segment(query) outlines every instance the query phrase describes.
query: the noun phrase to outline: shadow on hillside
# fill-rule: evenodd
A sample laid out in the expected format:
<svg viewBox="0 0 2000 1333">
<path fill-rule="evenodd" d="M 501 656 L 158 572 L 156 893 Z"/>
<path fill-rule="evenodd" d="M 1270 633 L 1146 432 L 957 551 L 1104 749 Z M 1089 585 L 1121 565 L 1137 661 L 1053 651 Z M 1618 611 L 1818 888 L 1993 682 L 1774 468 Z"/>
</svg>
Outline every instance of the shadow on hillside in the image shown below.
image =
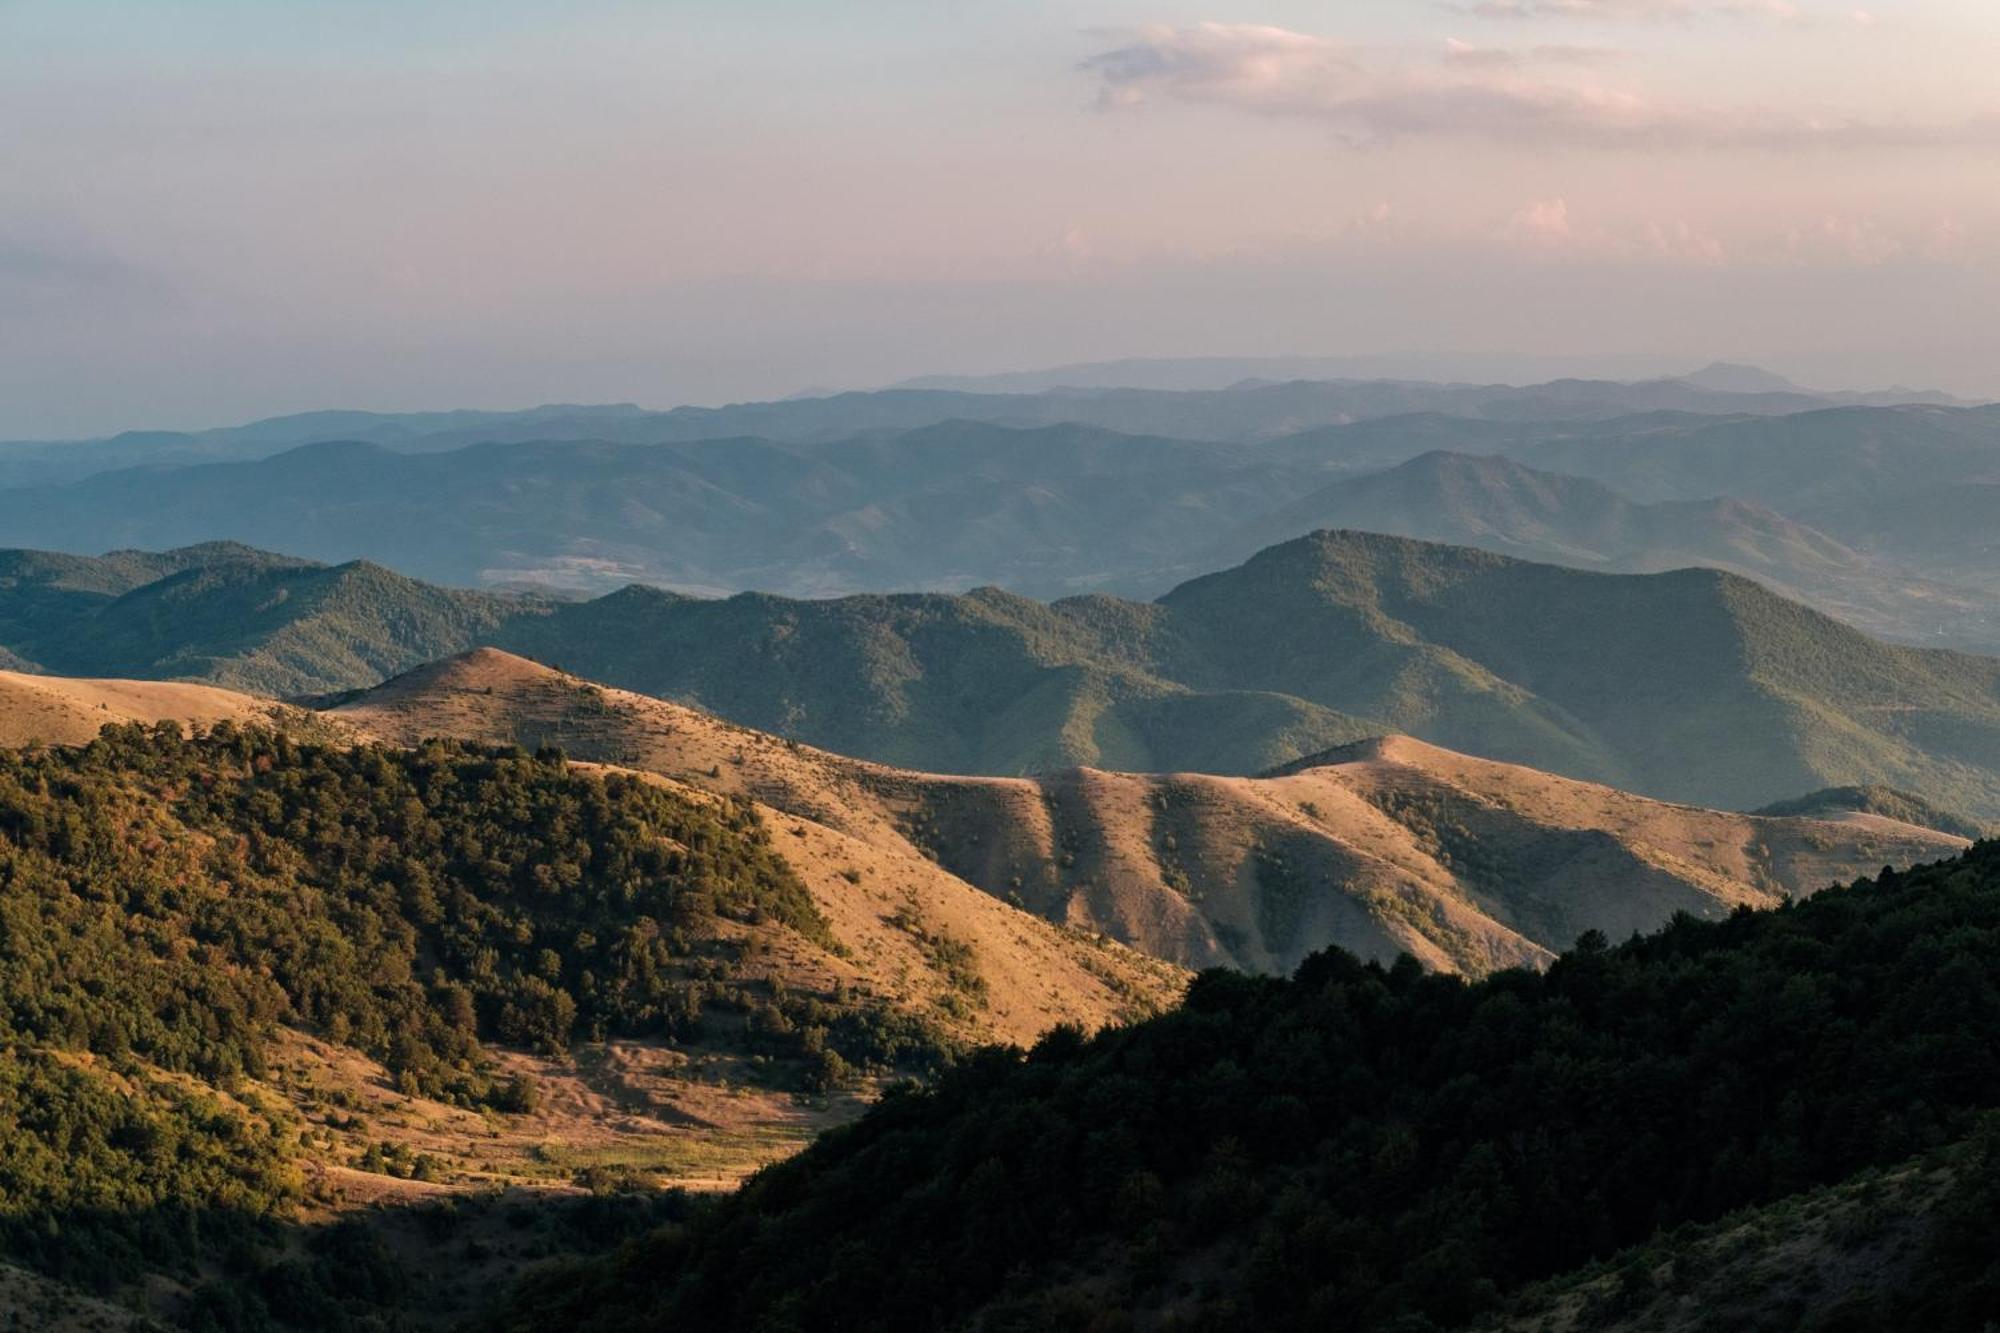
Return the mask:
<svg viewBox="0 0 2000 1333">
<path fill-rule="evenodd" d="M 65 1296 L 90 1297 L 134 1312 L 134 1326 L 196 1330 L 200 1333 L 280 1333 L 286 1329 L 362 1333 L 463 1327 L 509 1293 L 519 1276 L 543 1262 L 608 1252 L 627 1239 L 690 1217 L 703 1201 L 682 1191 L 635 1190 L 561 1194 L 509 1189 L 376 1206 L 319 1221 L 285 1222 L 233 1209 L 72 1210 L 9 1220 L 0 1226 L 0 1263 L 16 1264 L 60 1286 L 39 1294 L 40 1305 L 0 1310 L 0 1321 L 28 1328 Z M 104 1327 L 102 1317 L 79 1326 Z"/>
</svg>

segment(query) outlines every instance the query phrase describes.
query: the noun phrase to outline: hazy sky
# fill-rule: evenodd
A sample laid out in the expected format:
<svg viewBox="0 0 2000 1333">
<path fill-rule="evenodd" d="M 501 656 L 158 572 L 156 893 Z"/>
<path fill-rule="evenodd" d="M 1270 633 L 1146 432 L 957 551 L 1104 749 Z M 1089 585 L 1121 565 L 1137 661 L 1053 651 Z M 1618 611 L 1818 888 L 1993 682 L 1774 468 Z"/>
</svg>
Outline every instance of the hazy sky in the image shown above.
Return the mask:
<svg viewBox="0 0 2000 1333">
<path fill-rule="evenodd" d="M 2000 5 L 1993 0 L 1484 0 L 1276 0 L 1252 6 L 1229 0 L 847 0 L 0 0 L 0 436 L 66 435 L 148 425 L 195 426 L 323 406 L 406 408 L 629 400 L 660 406 L 1117 356 L 1441 350 L 1675 354 L 1756 359 L 1813 382 L 1916 382 L 2000 394 Z"/>
</svg>

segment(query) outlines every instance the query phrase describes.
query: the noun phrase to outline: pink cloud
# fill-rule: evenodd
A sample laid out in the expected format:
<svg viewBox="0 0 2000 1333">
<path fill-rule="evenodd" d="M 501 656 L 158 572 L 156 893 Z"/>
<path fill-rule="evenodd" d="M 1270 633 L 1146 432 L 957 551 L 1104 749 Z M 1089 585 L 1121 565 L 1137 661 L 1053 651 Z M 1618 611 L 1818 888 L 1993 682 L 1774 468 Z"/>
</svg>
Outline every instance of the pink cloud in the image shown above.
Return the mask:
<svg viewBox="0 0 2000 1333">
<path fill-rule="evenodd" d="M 1847 115 L 1795 114 L 1759 108 L 1727 108 L 1659 99 L 1572 72 L 1560 78 L 1528 56 L 1482 60 L 1468 43 L 1448 47 L 1443 60 L 1413 61 L 1363 51 L 1336 40 L 1269 26 L 1207 22 L 1185 27 L 1150 26 L 1129 34 L 1125 43 L 1088 58 L 1082 67 L 1099 78 L 1100 105 L 1110 110 L 1167 101 L 1225 106 L 1261 114 L 1317 120 L 1356 145 L 1423 137 L 1487 138 L 1522 144 L 1560 144 L 1597 147 L 1786 149 L 2000 145 L 2000 120 L 1990 117 L 1946 125 L 1890 124 Z"/>
<path fill-rule="evenodd" d="M 1602 21 L 1685 21 L 1705 15 L 1762 16 L 1789 22 L 1802 16 L 1798 5 L 1789 0 L 1476 0 L 1467 11 L 1485 19 L 1561 18 Z"/>
</svg>

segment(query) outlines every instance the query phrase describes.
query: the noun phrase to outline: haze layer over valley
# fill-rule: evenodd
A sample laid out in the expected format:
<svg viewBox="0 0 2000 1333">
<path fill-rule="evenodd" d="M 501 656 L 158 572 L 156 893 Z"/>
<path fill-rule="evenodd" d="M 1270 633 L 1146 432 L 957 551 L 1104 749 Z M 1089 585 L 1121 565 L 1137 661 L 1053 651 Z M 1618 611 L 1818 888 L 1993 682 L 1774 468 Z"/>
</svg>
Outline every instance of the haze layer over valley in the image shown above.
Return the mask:
<svg viewBox="0 0 2000 1333">
<path fill-rule="evenodd" d="M 1143 598 L 1317 527 L 1346 527 L 1464 544 L 1584 568 L 1643 573 L 1698 564 L 1745 575 L 1878 635 L 1903 642 L 1984 650 L 2000 644 L 1994 589 L 2000 568 L 1981 519 L 2000 490 L 2000 418 L 1992 410 L 1926 402 L 1864 407 L 1870 396 L 1705 388 L 1700 378 L 1635 383 L 1567 381 L 1525 388 L 1375 382 L 1250 384 L 1219 391 L 1098 390 L 1001 395 L 901 390 L 712 410 L 544 409 L 522 414 L 316 414 L 191 437 L 141 435 L 101 443 L 0 450 L 0 519 L 17 544 L 91 555 L 114 548 L 165 549 L 224 538 L 338 564 L 361 556 L 434 582 L 591 593 L 638 581 L 707 596 L 752 589 L 796 596 L 997 586 L 1039 598 L 1098 591 Z"/>
</svg>

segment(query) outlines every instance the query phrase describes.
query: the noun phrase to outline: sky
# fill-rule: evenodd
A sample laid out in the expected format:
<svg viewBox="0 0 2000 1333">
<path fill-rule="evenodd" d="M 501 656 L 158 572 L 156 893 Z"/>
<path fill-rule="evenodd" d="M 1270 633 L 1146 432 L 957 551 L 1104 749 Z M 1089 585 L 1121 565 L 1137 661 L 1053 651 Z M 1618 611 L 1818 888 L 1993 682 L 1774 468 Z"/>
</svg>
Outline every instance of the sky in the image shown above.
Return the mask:
<svg viewBox="0 0 2000 1333">
<path fill-rule="evenodd" d="M 1827 387 L 1909 383 L 2000 397 L 2000 3 L 1985 0 L 1269 0 L 984 0 L 0 0 L 0 438 L 57 438 L 144 427 L 191 428 L 317 408 L 519 407 L 544 402 L 707 403 L 1128 356 L 1450 353 L 1750 360 Z"/>
</svg>

